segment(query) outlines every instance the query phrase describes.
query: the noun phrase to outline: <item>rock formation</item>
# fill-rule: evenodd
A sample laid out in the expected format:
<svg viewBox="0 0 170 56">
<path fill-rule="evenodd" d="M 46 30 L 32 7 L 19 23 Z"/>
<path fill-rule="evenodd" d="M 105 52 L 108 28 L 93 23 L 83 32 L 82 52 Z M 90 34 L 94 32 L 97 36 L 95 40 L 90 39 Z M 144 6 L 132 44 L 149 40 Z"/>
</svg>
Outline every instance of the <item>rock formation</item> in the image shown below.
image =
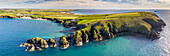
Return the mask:
<svg viewBox="0 0 170 56">
<path fill-rule="evenodd" d="M 57 45 L 56 40 L 55 40 L 51 38 L 47 41 L 51 48 L 52 47 L 57 47 Z"/>
<path fill-rule="evenodd" d="M 82 35 L 81 31 L 77 31 L 73 38 L 73 44 L 76 46 L 82 46 L 83 44 L 83 43 L 81 35 Z"/>
<path fill-rule="evenodd" d="M 50 39 L 47 41 L 42 39 L 38 37 L 37 37 L 27 40 L 27 43 L 25 43 L 22 45 L 19 46 L 22 47 L 23 46 L 24 48 L 24 46 L 28 48 L 24 51 L 30 50 L 28 51 L 35 51 L 35 49 L 39 50 L 40 51 L 44 50 L 41 48 L 48 48 L 48 45 L 50 45 L 50 47 L 56 47 L 57 45 L 56 40 L 52 39 Z"/>
<path fill-rule="evenodd" d="M 69 43 L 66 38 L 66 35 L 65 35 L 61 37 L 58 42 L 59 42 L 59 47 L 60 45 L 61 49 L 65 49 L 69 47 Z"/>
<path fill-rule="evenodd" d="M 158 32 L 161 31 L 164 26 L 166 26 L 166 25 L 156 14 L 149 12 L 132 12 L 132 14 L 137 14 L 136 16 L 130 15 L 130 17 L 128 13 L 122 14 L 119 14 L 123 16 L 121 16 L 113 14 L 101 15 L 83 15 L 82 17 L 95 16 L 97 17 L 102 16 L 102 19 L 97 19 L 93 20 L 91 19 L 95 19 L 92 17 L 89 22 L 88 19 L 84 20 L 84 19 L 80 18 L 82 20 L 74 21 L 72 22 L 71 20 L 67 19 L 60 20 L 52 19 L 48 19 L 54 21 L 59 22 L 65 26 L 70 27 L 74 26 L 75 34 L 69 34 L 66 38 L 66 35 L 65 35 L 61 37 L 60 38 L 58 42 L 59 42 L 59 46 L 63 49 L 64 49 L 68 48 L 70 43 L 73 43 L 74 46 L 82 46 L 84 42 L 85 43 L 88 43 L 90 41 L 96 41 L 94 42 L 100 41 L 106 39 L 108 39 L 113 38 L 113 37 L 127 34 L 136 35 L 141 34 L 139 35 L 145 36 L 150 39 L 155 40 L 161 38 Z M 25 42 L 23 46 L 27 46 L 27 48 L 26 50 L 30 48 L 31 46 L 31 50 L 28 51 L 34 51 L 35 48 L 39 50 L 42 50 L 38 47 L 44 48 L 48 48 L 48 43 L 50 46 L 51 47 L 57 47 L 56 40 L 50 39 L 46 42 L 46 41 L 40 38 L 36 37 L 37 38 L 29 39 L 26 44 Z M 79 21 L 83 22 L 83 24 L 79 24 L 81 23 Z M 83 19 L 84 21 L 82 21 Z M 127 15 L 128 14 L 128 17 Z"/>
</svg>

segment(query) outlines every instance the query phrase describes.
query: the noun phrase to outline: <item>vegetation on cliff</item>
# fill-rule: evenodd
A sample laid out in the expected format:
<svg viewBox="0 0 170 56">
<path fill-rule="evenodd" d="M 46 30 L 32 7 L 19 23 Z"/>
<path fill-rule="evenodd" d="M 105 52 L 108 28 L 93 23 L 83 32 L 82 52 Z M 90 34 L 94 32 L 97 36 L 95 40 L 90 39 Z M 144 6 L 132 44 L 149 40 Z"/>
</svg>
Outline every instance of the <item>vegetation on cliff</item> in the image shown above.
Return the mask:
<svg viewBox="0 0 170 56">
<path fill-rule="evenodd" d="M 69 47 L 69 43 L 66 38 L 66 35 L 65 35 L 61 37 L 58 42 L 59 42 L 59 46 L 63 49 L 65 49 Z"/>
<path fill-rule="evenodd" d="M 78 18 L 76 18 L 81 20 L 77 21 L 79 23 L 75 26 L 77 26 L 77 31 L 74 36 L 73 39 L 73 43 L 77 45 L 76 46 L 80 44 L 78 43 L 82 43 L 83 40 L 86 40 L 83 36 L 84 33 L 87 37 L 88 35 L 88 39 L 94 41 L 99 41 L 104 39 L 108 39 L 118 35 L 131 34 L 140 34 L 147 37 L 148 38 L 153 39 L 151 40 L 159 39 L 160 37 L 158 32 L 162 30 L 162 26 L 163 28 L 165 25 L 165 23 L 155 14 L 150 12 L 146 12 L 142 11 L 144 12 L 131 12 L 127 13 L 113 14 L 102 14 L 100 18 L 95 17 L 100 15 L 97 15 L 93 15 L 95 16 L 89 15 L 82 15 L 81 18 L 82 19 Z"/>
</svg>

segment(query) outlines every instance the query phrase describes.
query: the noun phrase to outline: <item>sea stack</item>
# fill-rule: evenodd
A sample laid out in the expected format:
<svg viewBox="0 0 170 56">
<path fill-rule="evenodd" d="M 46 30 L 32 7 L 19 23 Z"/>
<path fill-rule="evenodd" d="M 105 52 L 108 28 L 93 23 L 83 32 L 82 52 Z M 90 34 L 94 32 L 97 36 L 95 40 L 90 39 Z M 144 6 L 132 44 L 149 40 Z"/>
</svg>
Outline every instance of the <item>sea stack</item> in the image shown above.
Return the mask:
<svg viewBox="0 0 170 56">
<path fill-rule="evenodd" d="M 60 45 L 61 49 L 65 49 L 69 47 L 69 43 L 66 38 L 66 35 L 64 35 L 59 39 L 58 43 L 59 41 L 59 47 Z"/>
<path fill-rule="evenodd" d="M 82 35 L 81 31 L 77 31 L 73 38 L 73 44 L 76 46 L 82 46 L 83 44 L 83 42 L 81 36 Z"/>
</svg>

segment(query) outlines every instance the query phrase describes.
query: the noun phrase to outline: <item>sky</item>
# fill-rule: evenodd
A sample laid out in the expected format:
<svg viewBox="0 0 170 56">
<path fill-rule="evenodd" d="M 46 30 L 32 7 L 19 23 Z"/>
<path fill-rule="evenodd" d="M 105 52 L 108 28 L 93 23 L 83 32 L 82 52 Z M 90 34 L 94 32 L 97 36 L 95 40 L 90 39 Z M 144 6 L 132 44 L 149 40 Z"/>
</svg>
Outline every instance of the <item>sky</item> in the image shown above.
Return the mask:
<svg viewBox="0 0 170 56">
<path fill-rule="evenodd" d="M 0 0 L 0 8 L 37 8 L 52 9 L 170 9 L 170 0 Z"/>
</svg>

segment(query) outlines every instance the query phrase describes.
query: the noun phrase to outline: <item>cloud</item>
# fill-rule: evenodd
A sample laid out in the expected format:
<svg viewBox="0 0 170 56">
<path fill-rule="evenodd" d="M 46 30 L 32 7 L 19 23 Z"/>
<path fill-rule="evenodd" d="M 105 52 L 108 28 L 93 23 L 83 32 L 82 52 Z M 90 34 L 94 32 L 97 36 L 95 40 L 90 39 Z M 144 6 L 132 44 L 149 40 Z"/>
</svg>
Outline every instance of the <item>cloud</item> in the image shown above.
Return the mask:
<svg viewBox="0 0 170 56">
<path fill-rule="evenodd" d="M 111 0 L 14 0 L 16 1 L 12 0 L 6 0 L 4 1 L 0 1 L 0 7 L 12 7 L 16 8 L 14 7 L 34 8 L 61 8 L 59 9 L 65 8 L 63 9 L 67 8 L 65 9 L 70 8 L 70 9 L 74 8 L 77 8 L 82 9 L 80 8 L 93 9 L 120 9 L 125 8 L 129 9 L 138 8 L 159 8 L 157 9 L 161 8 L 165 8 L 169 9 L 170 7 L 169 8 L 170 4 L 170 0 L 113 0 L 115 1 Z"/>
</svg>

